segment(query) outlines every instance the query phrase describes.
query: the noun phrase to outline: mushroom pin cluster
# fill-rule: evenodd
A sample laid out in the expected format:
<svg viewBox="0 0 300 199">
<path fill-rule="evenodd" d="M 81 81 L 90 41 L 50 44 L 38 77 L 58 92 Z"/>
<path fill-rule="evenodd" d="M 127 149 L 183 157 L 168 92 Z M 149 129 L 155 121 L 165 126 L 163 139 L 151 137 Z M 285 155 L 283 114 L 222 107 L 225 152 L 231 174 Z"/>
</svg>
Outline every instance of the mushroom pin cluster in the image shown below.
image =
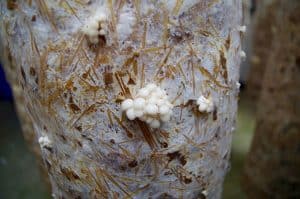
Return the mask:
<svg viewBox="0 0 300 199">
<path fill-rule="evenodd" d="M 137 118 L 147 123 L 150 127 L 155 128 L 159 128 L 162 122 L 166 122 L 170 120 L 172 112 L 173 105 L 169 101 L 166 92 L 154 84 L 149 84 L 145 87 L 140 89 L 137 94 L 133 99 L 127 99 L 123 101 L 121 107 L 123 111 L 126 111 L 126 114 L 129 120 L 133 120 Z"/>
<path fill-rule="evenodd" d="M 214 107 L 213 101 L 212 101 L 211 97 L 207 98 L 202 95 L 203 96 L 200 96 L 197 100 L 198 109 L 200 112 L 204 112 L 208 113 L 213 111 Z"/>
</svg>

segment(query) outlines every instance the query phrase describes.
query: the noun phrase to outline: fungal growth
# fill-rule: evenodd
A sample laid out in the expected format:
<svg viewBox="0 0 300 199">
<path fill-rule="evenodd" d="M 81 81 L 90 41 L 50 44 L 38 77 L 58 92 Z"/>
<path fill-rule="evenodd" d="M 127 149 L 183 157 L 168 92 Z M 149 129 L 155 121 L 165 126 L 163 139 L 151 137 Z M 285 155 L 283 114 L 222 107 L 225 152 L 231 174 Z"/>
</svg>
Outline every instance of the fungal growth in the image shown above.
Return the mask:
<svg viewBox="0 0 300 199">
<path fill-rule="evenodd" d="M 128 38 L 129 35 L 132 34 L 134 24 L 136 23 L 135 12 L 134 14 L 134 9 L 129 6 L 126 4 L 122 9 L 120 12 L 120 15 L 118 23 L 116 27 L 116 30 L 118 34 L 118 36 L 121 41 L 123 41 Z"/>
<path fill-rule="evenodd" d="M 123 101 L 121 107 L 123 111 L 126 111 L 126 115 L 129 120 L 133 120 L 137 118 L 142 121 L 146 122 L 150 127 L 155 128 L 159 128 L 162 122 L 166 122 L 170 120 L 172 112 L 173 105 L 169 101 L 166 92 L 154 84 L 149 84 L 145 87 L 140 89 L 137 94 L 133 99 L 127 99 Z"/>
<path fill-rule="evenodd" d="M 52 144 L 52 143 L 48 137 L 49 136 L 41 136 L 38 140 L 39 143 L 41 147 L 42 148 L 46 147 L 47 148 L 51 148 Z"/>
<path fill-rule="evenodd" d="M 87 21 L 86 23 L 87 24 L 83 26 L 82 31 L 87 37 L 90 43 L 95 44 L 99 43 L 101 37 L 105 37 L 107 35 L 108 31 L 108 15 L 104 9 L 100 9 L 102 10 L 97 11 L 95 15 L 90 17 Z"/>
<path fill-rule="evenodd" d="M 237 30 L 243 33 L 245 33 L 247 29 L 245 25 L 243 26 L 238 26 Z"/>
<path fill-rule="evenodd" d="M 18 102 L 26 112 L 24 118 L 29 118 L 33 128 L 30 137 L 40 150 L 45 169 L 49 175 L 54 198 L 189 198 L 221 198 L 222 184 L 229 165 L 230 144 L 237 110 L 237 100 L 238 90 L 235 85 L 239 78 L 239 69 L 242 32 L 237 30 L 242 24 L 242 1 L 238 0 L 97 0 L 59 0 L 17 0 L 17 9 L 7 8 L 7 1 L 0 1 L 0 51 L 7 63 L 5 69 L 12 86 L 16 85 L 13 96 L 21 96 Z"/>
<path fill-rule="evenodd" d="M 245 51 L 241 50 L 239 53 L 240 57 L 242 58 L 246 58 L 246 54 Z"/>
<path fill-rule="evenodd" d="M 200 112 L 204 112 L 208 113 L 213 111 L 214 107 L 214 105 L 211 97 L 209 97 L 207 98 L 202 95 L 203 96 L 200 96 L 197 100 L 198 109 Z"/>
</svg>

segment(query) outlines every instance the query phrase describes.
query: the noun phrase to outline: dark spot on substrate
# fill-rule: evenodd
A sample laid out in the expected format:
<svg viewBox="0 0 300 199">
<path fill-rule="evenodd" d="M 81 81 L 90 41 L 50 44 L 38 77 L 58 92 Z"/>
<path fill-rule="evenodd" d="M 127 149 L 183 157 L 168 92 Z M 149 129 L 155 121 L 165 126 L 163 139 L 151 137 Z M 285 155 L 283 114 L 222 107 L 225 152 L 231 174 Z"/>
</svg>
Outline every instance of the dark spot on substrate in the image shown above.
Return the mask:
<svg viewBox="0 0 300 199">
<path fill-rule="evenodd" d="M 53 151 L 54 150 L 50 147 L 44 146 L 45 150 L 46 148 L 51 154 Z"/>
<path fill-rule="evenodd" d="M 133 134 L 129 132 L 127 132 L 127 136 L 130 138 L 133 138 Z"/>
<path fill-rule="evenodd" d="M 82 126 L 77 126 L 74 128 L 81 132 L 82 130 Z"/>
<path fill-rule="evenodd" d="M 73 113 L 76 113 L 80 111 L 81 110 L 76 104 L 72 103 L 73 104 L 69 104 L 69 106 Z"/>
<path fill-rule="evenodd" d="M 63 141 L 66 141 L 67 140 L 65 136 L 64 135 L 60 135 L 60 136 Z"/>
<path fill-rule="evenodd" d="M 12 10 L 16 9 L 17 8 L 17 4 L 16 0 L 7 0 L 7 9 Z"/>
<path fill-rule="evenodd" d="M 22 66 L 21 69 L 21 74 L 24 81 L 26 84 L 26 75 L 24 70 Z"/>
<path fill-rule="evenodd" d="M 296 65 L 299 70 L 300 68 L 300 56 L 296 57 Z"/>
<path fill-rule="evenodd" d="M 30 71 L 29 72 L 31 76 L 35 76 L 36 74 L 36 72 L 34 68 L 32 67 L 30 67 Z"/>
<path fill-rule="evenodd" d="M 139 163 L 135 160 L 132 160 L 132 161 L 128 163 L 128 166 L 132 168 L 136 167 L 138 164 Z"/>
<path fill-rule="evenodd" d="M 8 51 L 8 59 L 9 63 L 12 63 L 12 56 L 9 50 Z"/>
<path fill-rule="evenodd" d="M 125 171 L 126 170 L 126 166 L 122 165 L 120 165 L 119 168 L 121 171 Z"/>
<path fill-rule="evenodd" d="M 168 143 L 164 142 L 160 144 L 162 145 L 161 146 L 164 148 L 168 148 Z"/>
<path fill-rule="evenodd" d="M 187 177 L 183 177 L 185 178 L 183 180 L 185 184 L 190 184 L 192 181 L 192 179 Z"/>
<path fill-rule="evenodd" d="M 115 140 L 114 139 L 110 139 L 110 143 L 113 144 L 115 144 Z"/>
<path fill-rule="evenodd" d="M 163 193 L 156 198 L 157 199 L 177 199 L 171 195 L 170 195 L 167 193 Z"/>
<path fill-rule="evenodd" d="M 201 192 L 199 193 L 194 197 L 192 198 L 195 199 L 206 199 L 207 197 Z"/>
<path fill-rule="evenodd" d="M 88 72 L 82 74 L 82 78 L 86 79 L 88 76 Z"/>
<path fill-rule="evenodd" d="M 103 75 L 104 82 L 106 86 L 107 86 L 113 83 L 113 73 L 109 72 L 105 72 Z"/>
<path fill-rule="evenodd" d="M 213 120 L 216 121 L 217 119 L 217 108 L 215 108 L 213 112 Z"/>
<path fill-rule="evenodd" d="M 167 155 L 169 159 L 169 161 L 171 161 L 175 159 L 177 159 L 180 163 L 180 164 L 184 166 L 187 162 L 185 156 L 184 158 L 184 154 L 183 156 L 179 151 L 174 151 L 176 152 L 168 153 Z"/>
<path fill-rule="evenodd" d="M 128 84 L 133 85 L 137 84 L 136 83 L 132 78 L 129 78 L 128 83 Z"/>
<path fill-rule="evenodd" d="M 88 136 L 84 134 L 80 135 L 87 140 L 90 140 L 88 141 L 93 142 L 93 139 L 88 137 Z"/>
<path fill-rule="evenodd" d="M 193 38 L 193 34 L 192 33 L 188 31 L 184 31 L 179 28 L 180 27 L 175 27 L 174 29 L 170 30 L 169 29 L 169 34 L 172 41 L 176 43 L 183 42 L 181 41 L 187 40 L 191 40 Z"/>
<path fill-rule="evenodd" d="M 82 143 L 79 141 L 77 141 L 78 145 L 81 147 L 82 147 Z"/>
<path fill-rule="evenodd" d="M 33 15 L 31 21 L 34 22 L 36 21 L 36 15 Z"/>
<path fill-rule="evenodd" d="M 172 172 L 170 171 L 166 171 L 164 174 L 165 176 L 172 175 Z"/>
<path fill-rule="evenodd" d="M 77 180 L 81 178 L 75 173 L 75 172 L 70 169 L 66 168 L 60 168 L 62 174 L 66 177 L 67 177 L 67 179 L 71 181 L 73 179 Z"/>
<path fill-rule="evenodd" d="M 94 44 L 90 43 L 89 46 L 92 50 L 96 52 L 99 48 L 100 47 L 102 47 L 106 45 L 107 41 L 106 42 L 106 37 L 103 35 L 98 35 L 99 42 L 96 44 Z"/>
</svg>

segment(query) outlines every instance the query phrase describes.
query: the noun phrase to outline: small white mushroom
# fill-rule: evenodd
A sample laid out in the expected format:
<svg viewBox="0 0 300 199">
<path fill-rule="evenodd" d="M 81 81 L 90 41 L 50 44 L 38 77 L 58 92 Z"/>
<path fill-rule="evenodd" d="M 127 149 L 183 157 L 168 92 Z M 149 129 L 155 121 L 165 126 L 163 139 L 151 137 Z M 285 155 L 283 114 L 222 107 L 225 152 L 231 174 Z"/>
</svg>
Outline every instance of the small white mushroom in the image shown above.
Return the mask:
<svg viewBox="0 0 300 199">
<path fill-rule="evenodd" d="M 48 137 L 49 136 L 43 136 L 39 137 L 38 141 L 39 143 L 41 148 L 45 148 L 46 147 L 51 148 L 52 147 L 52 143 Z"/>
<path fill-rule="evenodd" d="M 246 54 L 245 51 L 241 50 L 239 53 L 240 57 L 245 58 L 246 58 Z"/>
<path fill-rule="evenodd" d="M 207 190 L 203 190 L 202 193 L 204 196 L 207 196 L 208 194 Z"/>
<path fill-rule="evenodd" d="M 171 114 L 164 114 L 166 115 L 162 115 L 160 119 L 161 119 L 162 122 L 166 122 L 170 120 Z"/>
<path fill-rule="evenodd" d="M 126 111 L 126 116 L 127 116 L 129 120 L 134 120 L 136 117 L 135 112 L 133 108 L 131 108 Z"/>
<path fill-rule="evenodd" d="M 142 109 L 145 105 L 146 102 L 145 99 L 141 98 L 137 98 L 133 101 L 134 105 L 134 108 L 137 109 Z"/>
<path fill-rule="evenodd" d="M 143 110 L 135 110 L 135 116 L 138 117 L 142 117 L 144 113 Z"/>
<path fill-rule="evenodd" d="M 149 84 L 146 86 L 146 90 L 147 88 L 151 93 L 157 86 L 155 84 Z"/>
<path fill-rule="evenodd" d="M 143 88 L 139 90 L 138 95 L 142 97 L 147 97 L 149 94 L 150 93 L 148 89 L 144 88 Z"/>
<path fill-rule="evenodd" d="M 160 99 L 155 96 L 151 96 L 153 97 L 149 97 L 151 98 L 146 101 L 150 104 L 156 104 L 158 101 Z"/>
<path fill-rule="evenodd" d="M 244 26 L 240 26 L 236 29 L 239 31 L 243 33 L 245 33 L 247 28 L 246 28 L 245 24 Z"/>
<path fill-rule="evenodd" d="M 146 120 L 146 123 L 150 124 L 154 119 L 150 117 L 149 116 Z"/>
<path fill-rule="evenodd" d="M 160 126 L 160 122 L 158 120 L 154 120 L 150 123 L 150 127 L 155 128 L 159 128 Z"/>
<path fill-rule="evenodd" d="M 202 95 L 203 96 L 200 96 L 197 100 L 198 109 L 200 112 L 204 112 L 208 113 L 213 111 L 214 107 L 213 101 L 212 101 L 211 97 L 207 98 Z"/>
<path fill-rule="evenodd" d="M 160 114 L 164 115 L 168 113 L 169 109 L 169 107 L 165 105 L 161 105 L 163 106 L 160 106 L 159 111 Z"/>
<path fill-rule="evenodd" d="M 236 84 L 237 89 L 240 89 L 241 85 L 241 83 L 237 81 Z"/>
<path fill-rule="evenodd" d="M 96 14 L 92 16 L 87 20 L 85 25 L 82 27 L 82 31 L 88 38 L 89 42 L 96 44 L 99 42 L 99 36 L 105 36 L 108 32 L 108 15 L 105 9 L 103 8 L 99 10 L 97 10 Z"/>
<path fill-rule="evenodd" d="M 148 104 L 145 109 L 145 110 L 148 114 L 153 115 L 158 113 L 158 107 L 156 105 L 152 104 Z"/>
<path fill-rule="evenodd" d="M 133 100 L 131 99 L 127 99 L 123 101 L 121 105 L 121 109 L 124 111 L 127 110 L 133 106 Z"/>
</svg>

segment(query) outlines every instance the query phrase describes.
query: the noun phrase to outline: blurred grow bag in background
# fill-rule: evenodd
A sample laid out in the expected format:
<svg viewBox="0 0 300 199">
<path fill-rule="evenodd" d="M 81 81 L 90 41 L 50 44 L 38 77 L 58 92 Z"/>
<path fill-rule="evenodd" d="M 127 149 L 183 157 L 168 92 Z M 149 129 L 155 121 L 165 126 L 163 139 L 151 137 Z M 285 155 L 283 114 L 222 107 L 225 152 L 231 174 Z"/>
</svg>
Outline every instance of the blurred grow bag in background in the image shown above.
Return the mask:
<svg viewBox="0 0 300 199">
<path fill-rule="evenodd" d="M 0 100 L 12 100 L 12 94 L 9 86 L 6 80 L 4 72 L 1 63 L 0 65 Z"/>
</svg>

